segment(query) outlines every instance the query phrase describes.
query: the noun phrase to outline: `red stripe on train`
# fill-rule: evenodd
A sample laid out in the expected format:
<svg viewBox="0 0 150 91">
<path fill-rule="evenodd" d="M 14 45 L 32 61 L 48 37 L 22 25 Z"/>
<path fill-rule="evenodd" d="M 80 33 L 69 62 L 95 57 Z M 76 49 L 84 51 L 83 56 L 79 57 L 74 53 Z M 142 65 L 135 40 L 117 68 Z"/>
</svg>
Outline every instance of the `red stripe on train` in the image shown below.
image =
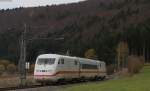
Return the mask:
<svg viewBox="0 0 150 91">
<path fill-rule="evenodd" d="M 104 72 L 100 71 L 102 72 L 98 71 L 59 71 L 51 75 L 33 75 L 36 76 L 55 76 L 59 74 L 71 74 L 84 73 L 99 73 L 97 72 L 103 73 L 107 73 L 105 72 Z"/>
</svg>

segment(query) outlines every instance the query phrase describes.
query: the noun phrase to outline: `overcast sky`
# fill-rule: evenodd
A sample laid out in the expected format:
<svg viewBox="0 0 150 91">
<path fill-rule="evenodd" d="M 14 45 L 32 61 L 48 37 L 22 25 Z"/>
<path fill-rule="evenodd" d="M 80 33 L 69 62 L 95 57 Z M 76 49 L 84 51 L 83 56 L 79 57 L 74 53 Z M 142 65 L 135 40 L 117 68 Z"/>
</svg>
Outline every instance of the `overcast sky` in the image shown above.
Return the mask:
<svg viewBox="0 0 150 91">
<path fill-rule="evenodd" d="M 83 0 L 0 0 L 0 9 L 14 8 L 19 7 L 31 7 L 35 6 L 33 7 L 38 6 L 42 6 L 56 4 L 70 3 L 74 2 L 85 1 Z"/>
</svg>

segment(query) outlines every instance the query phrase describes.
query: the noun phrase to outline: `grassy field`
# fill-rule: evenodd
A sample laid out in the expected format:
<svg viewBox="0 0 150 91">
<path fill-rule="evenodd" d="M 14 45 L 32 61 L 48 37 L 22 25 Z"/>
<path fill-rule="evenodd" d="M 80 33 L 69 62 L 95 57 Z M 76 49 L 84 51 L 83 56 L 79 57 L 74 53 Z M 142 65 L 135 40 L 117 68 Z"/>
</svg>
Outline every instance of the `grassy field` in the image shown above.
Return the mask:
<svg viewBox="0 0 150 91">
<path fill-rule="evenodd" d="M 92 83 L 86 84 L 75 86 L 70 87 L 58 90 L 61 91 L 150 91 L 150 66 L 146 66 L 148 67 L 144 67 L 141 73 L 138 74 L 131 77 L 127 77 L 115 79 L 100 83 Z"/>
</svg>

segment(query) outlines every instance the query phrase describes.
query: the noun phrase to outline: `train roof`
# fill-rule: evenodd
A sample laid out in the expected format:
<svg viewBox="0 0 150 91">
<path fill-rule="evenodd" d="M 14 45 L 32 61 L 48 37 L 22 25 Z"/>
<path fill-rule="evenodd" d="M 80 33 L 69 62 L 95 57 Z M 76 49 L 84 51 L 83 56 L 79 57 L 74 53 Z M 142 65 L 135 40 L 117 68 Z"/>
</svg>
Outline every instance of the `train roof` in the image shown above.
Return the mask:
<svg viewBox="0 0 150 91">
<path fill-rule="evenodd" d="M 46 58 L 50 57 L 59 58 L 59 57 L 72 58 L 77 58 L 83 60 L 95 61 L 99 62 L 103 62 L 103 61 L 91 59 L 84 58 L 76 57 L 69 56 L 57 54 L 42 54 L 37 57 L 41 58 L 48 57 Z"/>
<path fill-rule="evenodd" d="M 77 58 L 75 57 L 68 56 L 56 54 L 42 54 L 37 57 L 62 57 L 73 58 Z"/>
</svg>

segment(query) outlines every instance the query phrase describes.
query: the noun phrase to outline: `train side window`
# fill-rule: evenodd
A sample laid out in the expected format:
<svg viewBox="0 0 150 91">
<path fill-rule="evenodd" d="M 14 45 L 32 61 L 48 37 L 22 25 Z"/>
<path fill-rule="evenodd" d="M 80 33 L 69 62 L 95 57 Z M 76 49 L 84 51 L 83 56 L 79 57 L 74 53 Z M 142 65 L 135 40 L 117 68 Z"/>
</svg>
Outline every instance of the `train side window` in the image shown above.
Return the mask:
<svg viewBox="0 0 150 91">
<path fill-rule="evenodd" d="M 64 64 L 64 59 L 61 59 L 61 64 Z"/>
<path fill-rule="evenodd" d="M 79 65 L 78 64 L 77 60 L 74 61 L 75 65 Z"/>
<path fill-rule="evenodd" d="M 101 64 L 99 64 L 99 65 L 101 69 Z"/>
<path fill-rule="evenodd" d="M 82 64 L 82 69 L 98 69 L 98 65 L 88 64 Z"/>
<path fill-rule="evenodd" d="M 58 64 L 62 63 L 61 62 L 61 60 L 59 58 Z"/>
</svg>

